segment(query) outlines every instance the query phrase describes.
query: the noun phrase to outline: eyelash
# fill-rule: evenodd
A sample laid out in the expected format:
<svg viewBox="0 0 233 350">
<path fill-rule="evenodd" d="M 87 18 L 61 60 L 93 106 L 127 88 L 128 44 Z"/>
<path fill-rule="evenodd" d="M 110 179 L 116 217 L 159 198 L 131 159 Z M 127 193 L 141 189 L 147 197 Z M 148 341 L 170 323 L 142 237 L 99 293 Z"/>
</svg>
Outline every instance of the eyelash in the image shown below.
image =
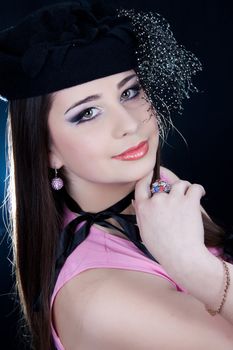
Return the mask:
<svg viewBox="0 0 233 350">
<path fill-rule="evenodd" d="M 94 118 L 98 117 L 99 113 L 92 117 L 87 117 L 87 119 L 85 119 L 85 114 L 95 109 L 98 109 L 95 107 L 91 107 L 84 110 L 78 114 L 71 118 L 70 122 L 78 124 L 84 123 L 91 120 L 96 119 Z M 132 97 L 127 99 L 127 98 L 123 101 L 129 101 L 135 98 L 139 97 L 142 87 L 138 84 L 135 85 L 125 90 L 122 94 L 122 95 L 127 92 L 131 90 L 133 90 L 135 91 L 135 95 Z"/>
</svg>

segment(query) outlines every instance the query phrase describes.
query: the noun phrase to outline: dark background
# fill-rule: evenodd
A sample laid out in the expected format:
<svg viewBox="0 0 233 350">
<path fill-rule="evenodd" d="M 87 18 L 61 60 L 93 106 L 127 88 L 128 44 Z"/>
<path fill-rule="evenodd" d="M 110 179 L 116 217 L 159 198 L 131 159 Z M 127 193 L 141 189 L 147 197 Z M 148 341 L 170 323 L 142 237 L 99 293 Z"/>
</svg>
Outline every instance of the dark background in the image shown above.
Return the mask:
<svg viewBox="0 0 233 350">
<path fill-rule="evenodd" d="M 201 183 L 205 188 L 207 193 L 202 203 L 206 210 L 217 222 L 231 225 L 233 221 L 231 200 L 233 196 L 232 181 L 233 148 L 232 143 L 233 139 L 232 104 L 233 98 L 232 89 L 233 67 L 233 14 L 230 0 L 205 0 L 201 1 L 155 0 L 130 0 L 113 2 L 128 8 L 132 7 L 156 11 L 163 15 L 169 21 L 178 41 L 197 55 L 203 64 L 204 70 L 195 78 L 195 82 L 201 92 L 194 95 L 185 103 L 183 115 L 174 119 L 175 125 L 186 139 L 188 147 L 178 133 L 174 132 L 170 134 L 162 153 L 163 164 L 171 169 L 183 179 L 187 179 L 191 182 Z M 16 338 L 18 317 L 17 304 L 13 291 L 13 281 L 11 275 L 11 254 L 10 241 L 7 235 L 1 217 L 0 220 L 0 270 L 1 274 L 0 285 L 0 315 L 1 349 L 24 349 Z M 18 19 L 43 5 L 57 2 L 55 1 L 8 1 L 0 4 L 0 30 L 15 23 Z M 0 102 L 0 200 L 3 201 L 5 170 L 4 159 L 5 149 L 4 144 L 5 140 L 6 103 Z"/>
</svg>

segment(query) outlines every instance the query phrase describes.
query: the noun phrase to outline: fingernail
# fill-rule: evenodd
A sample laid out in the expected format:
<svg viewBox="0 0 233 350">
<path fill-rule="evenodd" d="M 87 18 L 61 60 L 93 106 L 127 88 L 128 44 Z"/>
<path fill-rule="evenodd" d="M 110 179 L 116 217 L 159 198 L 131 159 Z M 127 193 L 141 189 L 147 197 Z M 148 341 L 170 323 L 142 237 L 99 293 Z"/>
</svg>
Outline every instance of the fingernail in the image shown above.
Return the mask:
<svg viewBox="0 0 233 350">
<path fill-rule="evenodd" d="M 203 192 L 203 196 L 207 195 L 206 194 L 205 188 L 202 186 Z"/>
</svg>

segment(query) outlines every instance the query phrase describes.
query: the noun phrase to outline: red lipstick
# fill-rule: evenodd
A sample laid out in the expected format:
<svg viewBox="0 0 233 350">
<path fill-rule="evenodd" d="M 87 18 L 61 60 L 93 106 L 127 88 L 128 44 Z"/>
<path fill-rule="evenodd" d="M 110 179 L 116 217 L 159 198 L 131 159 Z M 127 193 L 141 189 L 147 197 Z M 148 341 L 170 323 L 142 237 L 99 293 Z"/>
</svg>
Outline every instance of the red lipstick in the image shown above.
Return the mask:
<svg viewBox="0 0 233 350">
<path fill-rule="evenodd" d="M 135 147 L 130 148 L 118 155 L 113 157 L 114 159 L 125 160 L 127 161 L 132 160 L 136 160 L 141 158 L 145 156 L 147 153 L 149 149 L 148 141 L 144 141 Z"/>
</svg>

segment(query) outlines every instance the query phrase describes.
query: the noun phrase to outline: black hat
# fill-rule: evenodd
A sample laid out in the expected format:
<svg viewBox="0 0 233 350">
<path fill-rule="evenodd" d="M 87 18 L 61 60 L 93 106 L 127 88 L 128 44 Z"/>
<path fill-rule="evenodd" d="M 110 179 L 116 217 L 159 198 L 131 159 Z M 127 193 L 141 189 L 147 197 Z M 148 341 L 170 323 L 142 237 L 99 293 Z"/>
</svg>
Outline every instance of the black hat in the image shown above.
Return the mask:
<svg viewBox="0 0 233 350">
<path fill-rule="evenodd" d="M 174 126 L 171 117 L 172 112 L 181 113 L 183 108 L 183 99 L 188 98 L 191 91 L 197 91 L 192 82 L 192 76 L 201 70 L 201 63 L 195 56 L 176 41 L 168 23 L 163 17 L 156 13 L 114 8 L 108 6 L 104 0 L 81 0 L 76 2 L 60 3 L 45 7 L 31 14 L 15 26 L 0 32 L 0 95 L 9 100 L 32 97 L 49 93 L 110 75 L 134 69 L 145 92 L 145 98 L 149 101 L 153 114 L 155 107 L 160 131 L 163 139 L 170 127 Z"/>
<path fill-rule="evenodd" d="M 135 40 L 129 20 L 117 17 L 116 11 L 105 5 L 100 1 L 91 3 L 87 1 L 79 1 L 68 3 L 59 3 L 45 7 L 29 15 L 15 26 L 8 28 L 0 33 L 0 95 L 10 100 L 31 97 L 41 95 L 59 90 L 99 78 L 131 69 L 136 65 L 135 50 Z"/>
</svg>

